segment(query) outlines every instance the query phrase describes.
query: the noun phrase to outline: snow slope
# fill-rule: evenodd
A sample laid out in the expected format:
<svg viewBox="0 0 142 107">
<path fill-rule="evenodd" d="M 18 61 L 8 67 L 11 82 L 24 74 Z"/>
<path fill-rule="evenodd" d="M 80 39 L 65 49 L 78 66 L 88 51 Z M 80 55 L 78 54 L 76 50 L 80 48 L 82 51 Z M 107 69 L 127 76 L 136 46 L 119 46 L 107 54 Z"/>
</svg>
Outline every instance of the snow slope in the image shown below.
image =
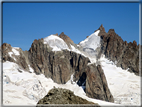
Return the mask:
<svg viewBox="0 0 142 107">
<path fill-rule="evenodd" d="M 102 68 L 104 71 L 108 84 L 110 90 L 114 98 L 115 102 L 115 103 L 120 104 L 129 105 L 133 105 L 140 106 L 141 104 L 141 95 L 142 97 L 141 90 L 141 77 L 139 76 L 137 76 L 133 73 L 128 72 L 127 70 L 123 70 L 122 68 L 116 66 L 113 62 L 108 60 L 109 59 L 106 59 L 104 55 L 100 58 L 100 62 L 102 66 Z"/>
<path fill-rule="evenodd" d="M 59 37 L 55 35 L 51 35 L 45 38 L 44 39 L 44 44 L 48 44 L 52 49 L 53 47 L 52 51 L 60 51 L 64 49 L 70 50 L 69 49 L 67 45 L 64 41 L 64 40 Z"/>
<path fill-rule="evenodd" d="M 70 80 L 65 84 L 58 84 L 53 81 L 49 78 L 47 78 L 43 75 L 36 75 L 31 67 L 29 66 L 31 73 L 27 72 L 23 70 L 22 73 L 18 72 L 19 68 L 17 64 L 10 62 L 6 61 L 8 62 L 3 63 L 3 98 L 4 104 L 13 105 L 11 104 L 18 105 L 36 105 L 37 101 L 46 95 L 50 89 L 52 89 L 54 86 L 57 87 L 69 89 L 75 93 L 77 95 L 90 101 L 92 101 L 101 105 L 112 105 L 114 106 L 118 104 L 129 105 L 141 105 L 141 95 L 140 88 L 141 90 L 140 82 L 141 78 L 132 73 L 128 72 L 127 70 L 123 70 L 119 67 L 116 67 L 115 63 L 112 62 L 107 59 L 103 56 L 97 61 L 101 64 L 105 74 L 108 84 L 110 90 L 114 98 L 116 104 L 90 98 L 88 98 L 84 92 L 82 87 L 81 86 L 79 87 L 74 81 L 73 83 L 72 75 Z M 87 63 L 90 64 L 95 63 L 97 58 L 92 55 L 96 55 L 96 50 L 100 45 L 100 37 L 98 36 L 99 30 L 96 31 L 96 32 L 92 34 L 78 45 L 78 47 L 81 46 L 85 49 L 86 54 L 83 53 L 71 45 L 71 49 L 70 50 L 66 43 L 62 39 L 57 36 L 53 35 L 47 36 L 49 37 L 44 38 L 44 44 L 48 44 L 49 46 L 53 48 L 52 51 L 60 51 L 66 49 L 70 51 L 76 52 L 76 53 L 84 55 L 85 57 L 89 57 L 91 63 Z M 15 54 L 15 55 L 19 55 L 15 47 L 10 54 L 9 52 L 10 55 Z"/>
<path fill-rule="evenodd" d="M 86 57 L 86 56 L 72 45 L 70 43 L 71 49 L 70 49 L 66 43 L 65 44 L 64 40 L 59 37 L 55 35 L 51 35 L 45 38 L 44 39 L 44 44 L 48 44 L 52 49 L 52 51 L 59 51 L 67 49 L 68 51 L 72 51 L 82 55 Z"/>
<path fill-rule="evenodd" d="M 101 30 L 98 30 L 92 34 L 87 38 L 83 41 L 79 43 L 78 47 L 82 46 L 84 51 L 83 52 L 78 49 L 77 49 L 72 45 L 70 43 L 70 47 L 72 48 L 67 47 L 69 46 L 64 42 L 64 40 L 59 37 L 55 35 L 51 35 L 45 38 L 44 39 L 44 44 L 48 44 L 52 49 L 52 51 L 61 51 L 67 49 L 68 51 L 72 51 L 82 55 L 85 57 L 89 57 L 89 58 L 91 62 L 92 63 L 96 62 L 96 56 L 97 52 L 96 50 L 98 46 L 99 48 L 100 44 L 100 37 L 98 35 L 100 31 Z"/>
<path fill-rule="evenodd" d="M 18 72 L 17 67 L 18 69 L 18 65 L 12 62 L 5 61 L 7 62 L 3 63 L 3 104 L 6 105 L 36 105 L 39 99 L 43 98 L 48 92 L 51 89 L 55 86 L 56 87 L 69 89 L 74 92 L 74 94 L 81 97 L 86 99 L 90 101 L 92 101 L 101 105 L 112 105 L 114 106 L 118 104 L 116 104 L 107 102 L 95 99 L 89 98 L 86 95 L 81 86 L 80 88 L 75 82 L 74 83 L 71 75 L 71 79 L 65 84 L 59 84 L 55 83 L 52 79 L 48 78 L 41 74 L 42 75 L 36 75 L 35 73 L 31 73 L 24 71 L 22 73 Z"/>
<path fill-rule="evenodd" d="M 10 55 L 11 59 L 12 58 L 16 61 L 15 57 L 12 55 L 18 55 L 16 56 L 20 55 L 19 51 L 17 50 L 20 48 L 16 47 L 12 47 L 12 51 L 7 53 Z"/>
<path fill-rule="evenodd" d="M 100 31 L 101 30 L 98 30 L 92 34 L 87 38 L 83 41 L 82 41 L 78 44 L 80 45 L 84 48 L 86 48 L 96 50 L 96 48 L 100 46 L 100 36 L 98 36 L 98 35 Z"/>
<path fill-rule="evenodd" d="M 101 45 L 101 39 L 99 35 L 98 37 L 98 35 L 100 31 L 101 30 L 97 30 L 97 31 L 93 33 L 87 38 L 83 41 L 82 40 L 79 44 L 79 46 L 83 48 L 83 53 L 90 59 L 91 63 L 97 62 L 96 61 L 98 54 L 99 48 Z"/>
</svg>

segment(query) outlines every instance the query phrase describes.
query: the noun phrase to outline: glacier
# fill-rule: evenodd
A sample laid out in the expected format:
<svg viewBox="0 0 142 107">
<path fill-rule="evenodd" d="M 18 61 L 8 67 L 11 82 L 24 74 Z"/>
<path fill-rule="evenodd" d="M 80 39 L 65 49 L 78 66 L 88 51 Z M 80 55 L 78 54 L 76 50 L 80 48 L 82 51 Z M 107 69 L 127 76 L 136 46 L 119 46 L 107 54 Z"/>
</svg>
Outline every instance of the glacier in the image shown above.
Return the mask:
<svg viewBox="0 0 142 107">
<path fill-rule="evenodd" d="M 14 105 L 18 106 L 22 105 L 31 105 L 36 106 L 37 102 L 47 94 L 49 90 L 55 87 L 58 88 L 63 88 L 68 89 L 74 92 L 74 94 L 88 100 L 103 106 L 106 105 L 114 106 L 118 106 L 117 104 L 112 103 L 99 100 L 87 97 L 82 87 L 81 86 L 79 87 L 76 82 L 73 81 L 73 74 L 71 77 L 69 81 L 65 84 L 58 84 L 54 82 L 51 78 L 46 78 L 43 74 L 39 75 L 37 75 L 34 73 L 30 73 L 26 71 L 21 72 L 23 73 L 18 72 L 18 66 L 17 64 L 12 62 L 7 61 L 3 63 L 4 67 L 3 68 L 3 104 L 6 105 Z M 121 106 L 123 106 L 124 105 L 118 105 Z"/>
<path fill-rule="evenodd" d="M 82 86 L 78 86 L 76 82 L 73 81 L 73 74 L 71 77 L 69 81 L 65 84 L 58 84 L 54 82 L 51 78 L 46 78 L 43 74 L 39 75 L 35 74 L 33 69 L 28 64 L 30 71 L 30 72 L 20 69 L 20 67 L 15 63 L 7 61 L 3 63 L 3 81 L 2 79 L 3 85 L 3 104 L 6 105 L 36 105 L 36 103 L 48 93 L 48 91 L 54 87 L 65 88 L 70 90 L 74 92 L 75 95 L 79 96 L 88 100 L 88 101 L 92 101 L 102 106 L 108 105 L 115 106 L 123 106 L 127 105 L 140 106 L 141 104 L 141 97 L 142 95 L 140 90 L 141 88 L 141 77 L 137 76 L 133 73 L 128 72 L 128 71 L 116 66 L 116 62 L 109 61 L 103 54 L 99 60 L 98 58 L 98 61 L 101 65 L 107 80 L 108 86 L 114 98 L 114 103 L 107 102 L 87 97 L 84 91 Z M 98 35 L 100 31 L 98 29 L 97 31 L 93 33 L 87 38 L 83 41 L 82 41 L 76 46 L 81 47 L 83 47 L 83 52 L 76 48 L 72 45 L 70 44 L 71 48 L 69 48 L 67 44 L 64 41 L 64 40 L 59 37 L 55 35 L 51 35 L 45 38 L 44 39 L 44 44 L 48 44 L 52 49 L 53 47 L 52 51 L 61 51 L 65 49 L 75 52 L 89 58 L 91 62 L 92 63 L 88 63 L 88 65 L 96 62 L 97 48 L 100 47 L 101 41 L 100 36 L 98 36 Z M 12 48 L 12 52 L 9 52 L 9 54 L 12 58 L 12 54 L 19 55 L 18 48 Z M 18 70 L 19 69 L 23 72 L 19 72 Z"/>
</svg>

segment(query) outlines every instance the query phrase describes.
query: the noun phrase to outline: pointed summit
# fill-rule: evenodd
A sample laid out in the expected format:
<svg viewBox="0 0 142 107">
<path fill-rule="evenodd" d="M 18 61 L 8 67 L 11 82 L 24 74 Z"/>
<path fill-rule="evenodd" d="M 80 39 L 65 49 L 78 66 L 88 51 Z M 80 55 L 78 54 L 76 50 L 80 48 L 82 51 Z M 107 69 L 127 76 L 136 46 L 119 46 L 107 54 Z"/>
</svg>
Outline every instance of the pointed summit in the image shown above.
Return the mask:
<svg viewBox="0 0 142 107">
<path fill-rule="evenodd" d="M 105 32 L 105 27 L 104 29 L 103 24 L 101 24 L 101 26 L 97 29 L 100 30 L 101 32 Z"/>
<path fill-rule="evenodd" d="M 106 35 L 105 28 L 104 29 L 103 24 L 101 24 L 101 25 L 96 31 L 95 29 L 95 33 L 97 30 L 100 30 L 100 34 L 99 32 L 98 36 L 105 35 Z"/>
<path fill-rule="evenodd" d="M 69 48 L 70 48 L 70 44 L 74 46 L 75 44 L 74 43 L 70 38 L 69 36 L 68 38 L 68 36 L 63 33 L 65 32 L 63 32 L 58 36 L 61 38 L 65 41 Z"/>
</svg>

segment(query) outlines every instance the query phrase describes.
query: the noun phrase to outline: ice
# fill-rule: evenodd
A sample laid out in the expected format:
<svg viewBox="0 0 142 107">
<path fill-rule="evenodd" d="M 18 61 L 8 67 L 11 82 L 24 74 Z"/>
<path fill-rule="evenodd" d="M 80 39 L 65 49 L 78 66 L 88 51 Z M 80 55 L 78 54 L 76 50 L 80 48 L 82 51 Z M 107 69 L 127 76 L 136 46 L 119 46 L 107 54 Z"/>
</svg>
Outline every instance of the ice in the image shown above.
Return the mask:
<svg viewBox="0 0 142 107">
<path fill-rule="evenodd" d="M 99 30 L 98 30 L 92 34 L 87 38 L 83 41 L 82 40 L 79 44 L 84 48 L 86 48 L 96 50 L 96 48 L 100 46 L 100 36 L 98 36 L 98 33 L 101 31 Z"/>
<path fill-rule="evenodd" d="M 137 76 L 133 73 L 128 72 L 128 68 L 127 70 L 123 70 L 122 68 L 116 66 L 115 63 L 112 62 L 105 58 L 105 56 L 102 56 L 100 60 L 102 67 L 103 70 L 107 80 L 109 88 L 115 100 L 115 103 L 118 103 L 126 105 L 139 105 L 137 106 L 141 105 L 141 101 L 140 100 L 141 96 L 140 87 L 140 83 L 141 77 L 139 76 Z"/>
<path fill-rule="evenodd" d="M 86 55 L 85 55 L 77 49 L 72 45 L 70 43 L 71 48 L 70 50 L 68 46 L 64 41 L 64 40 L 59 37 L 55 35 L 51 35 L 45 38 L 44 39 L 44 44 L 48 44 L 52 49 L 53 47 L 52 51 L 61 51 L 67 49 L 68 51 L 72 51 L 82 55 L 86 57 Z"/>
<path fill-rule="evenodd" d="M 33 105 L 35 106 L 40 99 L 47 95 L 48 91 L 54 87 L 58 88 L 63 88 L 68 89 L 74 92 L 74 94 L 88 100 L 88 101 L 92 101 L 101 105 L 112 105 L 114 106 L 118 104 L 116 104 L 95 99 L 87 97 L 86 94 L 81 86 L 78 86 L 76 82 L 73 81 L 73 73 L 71 76 L 70 80 L 65 84 L 58 84 L 54 82 L 51 78 L 46 78 L 43 74 L 39 75 L 37 75 L 33 72 L 34 73 L 30 73 L 26 71 L 21 72 L 23 73 L 18 72 L 19 67 L 18 66 L 17 64 L 12 62 L 6 61 L 7 62 L 3 63 L 3 73 L 4 81 L 2 82 L 8 82 L 8 84 L 6 83 L 3 84 L 3 104 L 6 105 Z M 12 78 L 15 77 L 15 79 Z"/>
<path fill-rule="evenodd" d="M 98 30 L 92 34 L 87 38 L 83 41 L 82 40 L 79 44 L 83 49 L 83 53 L 90 59 L 91 63 L 87 63 L 90 64 L 95 63 L 98 55 L 100 45 L 101 45 L 100 41 L 101 41 L 100 35 L 99 37 L 98 35 L 100 31 L 101 30 Z"/>
<path fill-rule="evenodd" d="M 64 40 L 59 37 L 55 35 L 51 35 L 45 38 L 44 39 L 44 44 L 48 44 L 52 49 L 53 47 L 52 51 L 60 51 L 64 49 L 70 50 L 69 49 L 67 45 L 64 41 Z"/>
<path fill-rule="evenodd" d="M 82 55 L 85 57 L 87 57 L 87 56 L 77 49 L 72 45 L 70 43 L 71 48 L 70 51 L 72 51 Z"/>
</svg>

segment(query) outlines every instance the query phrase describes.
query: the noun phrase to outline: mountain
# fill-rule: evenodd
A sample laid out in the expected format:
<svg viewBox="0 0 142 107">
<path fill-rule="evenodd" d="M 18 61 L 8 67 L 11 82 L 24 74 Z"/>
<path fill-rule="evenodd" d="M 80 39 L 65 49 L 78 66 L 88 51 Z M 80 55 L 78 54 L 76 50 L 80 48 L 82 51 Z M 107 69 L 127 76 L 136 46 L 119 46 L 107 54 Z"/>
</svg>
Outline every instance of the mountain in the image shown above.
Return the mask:
<svg viewBox="0 0 142 107">
<path fill-rule="evenodd" d="M 106 58 L 110 59 L 111 60 L 116 63 L 117 66 L 122 68 L 123 69 L 130 69 L 127 71 L 133 72 L 137 75 L 140 75 L 139 68 L 139 46 L 141 45 L 137 45 L 136 41 L 134 40 L 132 44 L 132 42 L 128 43 L 126 42 L 128 41 L 123 41 L 121 37 L 120 36 L 116 34 L 114 29 L 111 29 L 107 32 L 109 33 L 106 33 L 102 25 L 101 25 L 99 29 L 101 29 L 99 35 L 101 37 L 102 41 L 101 46 L 101 50 L 99 54 L 104 54 Z"/>
<path fill-rule="evenodd" d="M 12 99 L 12 102 L 6 100 L 5 98 L 11 99 L 16 97 L 12 97 L 8 98 L 9 95 L 9 94 L 5 92 L 10 92 L 9 87 L 15 87 L 13 91 L 18 90 L 14 93 L 19 93 L 21 99 L 22 99 L 24 95 L 25 103 L 28 102 L 28 97 L 34 104 L 46 95 L 49 90 L 53 88 L 53 86 L 62 87 L 68 85 L 71 87 L 63 87 L 68 88 L 78 95 L 87 99 L 91 98 L 109 102 L 121 103 L 118 101 L 122 101 L 122 104 L 140 104 L 139 100 L 141 95 L 139 91 L 140 89 L 140 78 L 138 70 L 139 58 L 139 54 L 138 47 L 136 42 L 130 43 L 124 42 L 121 37 L 117 35 L 113 29 L 110 29 L 107 34 L 102 24 L 97 30 L 77 45 L 66 35 L 62 32 L 60 35 L 56 34 L 37 40 L 35 39 L 32 44 L 30 49 L 27 51 L 22 51 L 22 48 L 13 47 L 9 44 L 5 43 L 1 45 L 2 53 L 2 60 L 4 65 L 3 69 L 3 73 L 4 91 L 4 104 L 18 103 Z M 120 98 L 119 99 L 120 95 L 124 97 L 125 94 L 128 99 L 124 100 Z M 119 81 L 123 80 L 124 84 L 121 84 L 114 79 L 120 79 Z M 105 104 L 96 100 L 94 102 L 100 104 L 98 105 Z M 130 95 L 132 96 L 134 103 L 128 97 Z M 122 88 L 125 92 L 120 92 Z M 124 85 L 129 85 L 127 86 L 124 89 Z M 128 79 L 132 76 L 132 80 Z M 118 86 L 117 90 L 114 88 Z M 21 94 L 19 91 L 21 87 Z M 76 91 L 74 90 L 79 90 L 82 92 Z M 133 84 L 134 87 L 130 86 Z M 104 103 L 107 104 L 112 104 L 110 103 Z M 52 86 L 47 86 L 50 84 Z M 115 93 L 118 92 L 119 94 Z"/>
</svg>

